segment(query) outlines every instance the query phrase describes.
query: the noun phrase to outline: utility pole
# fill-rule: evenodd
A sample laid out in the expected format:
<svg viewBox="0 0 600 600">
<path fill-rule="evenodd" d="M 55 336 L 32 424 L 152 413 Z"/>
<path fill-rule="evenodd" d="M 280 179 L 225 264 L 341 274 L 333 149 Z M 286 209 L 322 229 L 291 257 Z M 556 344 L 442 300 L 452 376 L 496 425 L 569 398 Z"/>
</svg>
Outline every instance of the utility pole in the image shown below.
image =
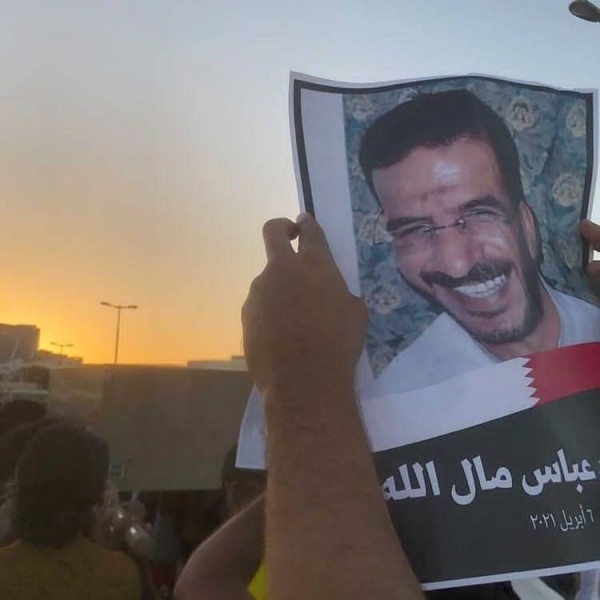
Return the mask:
<svg viewBox="0 0 600 600">
<path fill-rule="evenodd" d="M 117 310 L 117 319 L 116 330 L 115 345 L 114 360 L 114 364 L 117 364 L 118 360 L 119 343 L 120 331 L 120 327 L 121 311 L 125 309 L 138 309 L 138 305 L 127 305 L 113 304 L 105 301 L 101 301 L 100 304 Z"/>
</svg>

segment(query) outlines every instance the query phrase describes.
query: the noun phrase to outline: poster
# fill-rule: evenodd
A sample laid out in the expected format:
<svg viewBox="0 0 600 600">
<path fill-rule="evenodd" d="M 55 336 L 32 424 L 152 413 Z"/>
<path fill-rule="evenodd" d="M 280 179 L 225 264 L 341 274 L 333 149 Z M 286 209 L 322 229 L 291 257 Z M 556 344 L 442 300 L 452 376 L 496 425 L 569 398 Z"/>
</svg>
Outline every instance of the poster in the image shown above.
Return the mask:
<svg viewBox="0 0 600 600">
<path fill-rule="evenodd" d="M 589 214 L 594 175 L 595 94 L 480 76 L 449 77 L 378 85 L 340 84 L 292 74 L 290 94 L 292 135 L 298 184 L 304 208 L 315 215 L 325 231 L 337 263 L 352 293 L 362 296 L 370 310 L 366 343 L 357 370 L 356 387 L 383 493 L 409 559 L 425 590 L 595 569 L 600 566 L 600 410 L 600 310 L 583 274 L 588 255 L 576 227 Z M 240 439 L 239 463 L 256 467 L 262 463 L 263 429 L 260 399 L 254 396 L 249 401 Z"/>
</svg>

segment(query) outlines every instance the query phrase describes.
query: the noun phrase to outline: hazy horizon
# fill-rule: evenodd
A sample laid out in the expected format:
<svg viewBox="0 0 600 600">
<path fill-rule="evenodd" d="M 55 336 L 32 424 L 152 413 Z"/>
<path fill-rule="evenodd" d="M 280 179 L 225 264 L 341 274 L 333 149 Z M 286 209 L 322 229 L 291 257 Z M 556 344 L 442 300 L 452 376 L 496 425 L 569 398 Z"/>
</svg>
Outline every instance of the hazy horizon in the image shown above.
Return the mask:
<svg viewBox="0 0 600 600">
<path fill-rule="evenodd" d="M 477 0 L 410 2 L 316 2 L 287 5 L 270 0 L 254 5 L 241 2 L 142 0 L 119 2 L 60 0 L 50 3 L 28 0 L 5 3 L 0 30 L 1 99 L 0 104 L 0 153 L 5 168 L 0 183 L 6 270 L 4 292 L 0 298 L 0 322 L 34 324 L 41 328 L 41 349 L 56 351 L 51 342 L 74 344 L 65 353 L 83 357 L 86 363 L 112 363 L 116 312 L 100 305 L 100 301 L 139 305 L 139 310 L 123 311 L 119 363 L 185 364 L 188 360 L 223 359 L 242 353 L 239 312 L 251 280 L 263 268 L 262 222 L 277 215 L 294 218 L 298 210 L 288 123 L 288 77 L 291 70 L 340 81 L 371 82 L 453 74 L 480 73 L 568 88 L 599 88 L 600 26 L 572 18 L 564 0 L 547 0 L 541 9 L 539 0 L 511 0 L 485 7 Z M 599 202 L 593 212 L 600 217 Z"/>
</svg>

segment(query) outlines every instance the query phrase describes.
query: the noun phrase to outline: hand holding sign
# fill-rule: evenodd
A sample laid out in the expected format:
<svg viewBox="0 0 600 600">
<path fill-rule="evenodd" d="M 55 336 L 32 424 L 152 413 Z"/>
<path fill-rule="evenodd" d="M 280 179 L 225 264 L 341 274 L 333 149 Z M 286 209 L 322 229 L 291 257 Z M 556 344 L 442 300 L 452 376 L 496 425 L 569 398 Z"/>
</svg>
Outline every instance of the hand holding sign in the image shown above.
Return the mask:
<svg viewBox="0 0 600 600">
<path fill-rule="evenodd" d="M 302 385 L 315 384 L 325 377 L 334 381 L 341 379 L 352 381 L 354 368 L 363 345 L 366 325 L 366 309 L 362 301 L 350 294 L 335 264 L 321 228 L 311 216 L 302 214 L 297 223 L 284 219 L 275 219 L 266 223 L 263 232 L 268 261 L 264 270 L 254 281 L 242 312 L 245 351 L 249 369 L 258 388 L 263 391 L 272 386 L 288 386 L 296 381 Z M 291 241 L 298 237 L 298 253 L 292 248 Z"/>
<path fill-rule="evenodd" d="M 415 578 L 397 539 L 377 484 L 377 478 L 354 399 L 354 368 L 363 346 L 366 324 L 366 307 L 350 293 L 334 261 L 322 230 L 312 217 L 304 215 L 295 223 L 287 219 L 270 220 L 263 228 L 268 264 L 253 283 L 242 313 L 245 351 L 250 374 L 264 398 L 269 450 L 269 481 L 266 500 L 266 571 L 270 597 L 343 599 L 351 597 L 396 598 L 423 598 Z M 299 243 L 297 253 L 289 242 L 297 237 Z M 347 496 L 351 488 L 358 492 Z"/>
</svg>

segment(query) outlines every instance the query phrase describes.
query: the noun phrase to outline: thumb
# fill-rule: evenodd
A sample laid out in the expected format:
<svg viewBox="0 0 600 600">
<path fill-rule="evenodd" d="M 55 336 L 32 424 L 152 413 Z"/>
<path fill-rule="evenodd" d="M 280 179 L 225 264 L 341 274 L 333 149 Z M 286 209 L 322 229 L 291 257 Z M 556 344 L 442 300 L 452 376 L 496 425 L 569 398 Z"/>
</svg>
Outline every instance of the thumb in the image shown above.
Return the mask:
<svg viewBox="0 0 600 600">
<path fill-rule="evenodd" d="M 298 233 L 298 253 L 309 251 L 324 253 L 331 256 L 330 249 L 323 230 L 316 221 L 313 216 L 308 213 L 302 213 L 297 217 Z"/>
</svg>

